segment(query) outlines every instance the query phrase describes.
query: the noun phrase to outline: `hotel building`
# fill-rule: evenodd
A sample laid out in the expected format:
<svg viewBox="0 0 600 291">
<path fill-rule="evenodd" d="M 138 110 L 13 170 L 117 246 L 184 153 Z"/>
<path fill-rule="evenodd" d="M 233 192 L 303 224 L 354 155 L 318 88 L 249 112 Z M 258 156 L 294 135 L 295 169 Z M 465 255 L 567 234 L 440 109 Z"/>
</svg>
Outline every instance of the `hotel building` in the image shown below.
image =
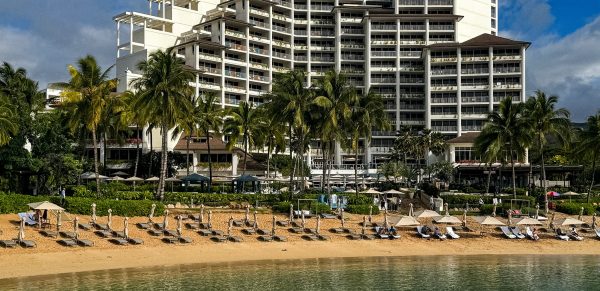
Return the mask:
<svg viewBox="0 0 600 291">
<path fill-rule="evenodd" d="M 220 105 L 225 108 L 237 106 L 242 100 L 257 105 L 263 103 L 262 94 L 270 90 L 274 74 L 294 69 L 307 70 L 309 84 L 329 70 L 335 70 L 347 75 L 352 85 L 361 91 L 374 90 L 384 98 L 386 113 L 394 129 L 390 131 L 375 130 L 371 146 L 359 156 L 362 173 L 375 173 L 377 164 L 386 160 L 394 141 L 396 131 L 402 126 L 425 127 L 452 137 L 481 130 L 487 113 L 495 109 L 503 98 L 511 95 L 517 103 L 525 100 L 525 51 L 529 43 L 498 37 L 498 4 L 496 0 L 402 0 L 380 1 L 340 0 L 231 0 L 222 2 L 211 0 L 150 0 L 147 13 L 125 12 L 114 17 L 117 29 L 117 55 L 116 68 L 120 92 L 126 90 L 132 80 L 140 76 L 135 64 L 147 59 L 153 50 L 171 48 L 192 67 L 199 71 L 193 86 L 197 94 L 213 90 L 220 98 Z M 337 147 L 334 166 L 336 173 L 353 173 L 354 155 Z M 306 157 L 315 174 L 321 173 L 322 157 L 316 141 Z M 155 148 L 160 145 L 160 133 L 156 130 L 153 135 Z M 144 135 L 143 149 L 150 149 L 149 135 Z M 181 150 L 176 140 L 168 142 L 170 149 Z M 194 153 L 193 162 L 199 162 L 202 152 Z M 446 156 L 456 162 L 454 152 Z"/>
</svg>

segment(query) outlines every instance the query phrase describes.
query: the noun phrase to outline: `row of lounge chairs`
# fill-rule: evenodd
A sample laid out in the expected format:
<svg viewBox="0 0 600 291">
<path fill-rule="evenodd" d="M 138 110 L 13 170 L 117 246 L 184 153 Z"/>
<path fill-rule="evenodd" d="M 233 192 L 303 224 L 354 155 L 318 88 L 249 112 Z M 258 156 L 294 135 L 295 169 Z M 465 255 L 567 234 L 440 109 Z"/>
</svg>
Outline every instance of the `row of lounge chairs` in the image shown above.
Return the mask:
<svg viewBox="0 0 600 291">
<path fill-rule="evenodd" d="M 440 231 L 430 234 L 425 231 L 423 226 L 417 226 L 416 229 L 417 235 L 422 238 L 428 239 L 433 237 L 442 240 L 449 239 L 447 238 L 454 239 L 459 239 L 460 237 L 459 235 L 455 233 L 454 228 L 450 226 L 446 227 L 446 232 L 445 234 Z"/>
</svg>

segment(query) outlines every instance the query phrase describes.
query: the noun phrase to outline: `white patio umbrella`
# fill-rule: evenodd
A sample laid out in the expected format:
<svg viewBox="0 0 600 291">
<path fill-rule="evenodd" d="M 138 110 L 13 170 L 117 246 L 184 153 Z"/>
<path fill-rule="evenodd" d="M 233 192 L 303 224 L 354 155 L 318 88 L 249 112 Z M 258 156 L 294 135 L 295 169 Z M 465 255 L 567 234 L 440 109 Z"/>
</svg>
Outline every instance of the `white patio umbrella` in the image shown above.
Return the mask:
<svg viewBox="0 0 600 291">
<path fill-rule="evenodd" d="M 136 182 L 140 182 L 145 180 L 144 179 L 139 177 L 131 176 L 133 177 L 126 178 L 125 181 L 132 182 L 133 182 L 133 189 L 135 192 L 136 188 Z"/>
<path fill-rule="evenodd" d="M 159 178 L 154 176 L 154 177 L 147 178 L 145 181 L 148 182 L 156 182 L 160 180 Z"/>
<path fill-rule="evenodd" d="M 301 224 L 302 229 L 305 229 L 305 218 L 304 211 L 301 211 L 301 222 L 302 226 Z"/>
<path fill-rule="evenodd" d="M 60 228 L 62 224 L 61 218 L 62 214 L 62 211 L 58 211 L 57 216 L 57 232 L 60 232 Z"/>
<path fill-rule="evenodd" d="M 584 207 L 581 207 L 580 210 L 578 218 L 578 220 L 582 220 L 583 215 L 584 211 Z"/>
<path fill-rule="evenodd" d="M 490 216 L 478 216 L 480 217 L 475 217 L 475 219 L 478 223 L 482 225 L 497 226 L 501 226 L 505 225 L 505 224 L 494 217 Z"/>
<path fill-rule="evenodd" d="M 369 215 L 368 219 L 369 223 L 372 223 L 372 215 L 373 205 L 370 205 L 369 208 Z"/>
<path fill-rule="evenodd" d="M 440 214 L 435 211 L 431 210 L 420 210 L 422 211 L 418 211 L 414 214 L 416 218 L 431 218 L 440 216 Z"/>
<path fill-rule="evenodd" d="M 320 230 L 321 222 L 321 217 L 319 216 L 317 216 L 316 229 L 316 234 L 319 234 Z"/>
<path fill-rule="evenodd" d="M 94 223 L 95 225 L 97 221 L 96 208 L 96 204 L 94 203 L 91 205 L 92 209 L 92 215 L 91 217 L 93 225 Z"/>
<path fill-rule="evenodd" d="M 571 218 L 565 218 L 557 221 L 557 225 L 562 226 L 581 225 L 585 223 L 585 222 L 582 221 L 577 219 Z"/>
<path fill-rule="evenodd" d="M 156 206 L 157 205 L 153 203 L 151 206 L 151 210 L 149 215 L 148 217 L 150 222 L 152 222 L 153 217 L 155 213 Z"/>
<path fill-rule="evenodd" d="M 212 229 L 212 210 L 209 210 L 208 213 L 208 225 L 209 229 Z"/>
<path fill-rule="evenodd" d="M 368 190 L 360 192 L 362 194 L 382 194 L 382 192 L 380 192 L 372 188 L 369 188 Z"/>
<path fill-rule="evenodd" d="M 38 202 L 26 204 L 32 209 L 35 210 L 47 210 L 62 211 L 65 209 L 53 203 L 46 201 L 41 201 L 43 202 Z"/>
<path fill-rule="evenodd" d="M 166 230 L 168 227 L 168 217 L 169 211 L 167 210 L 164 211 L 163 224 L 163 230 Z"/>
<path fill-rule="evenodd" d="M 182 237 L 182 217 L 183 216 L 179 215 L 177 217 L 177 229 L 176 229 L 178 236 Z"/>
<path fill-rule="evenodd" d="M 539 220 L 532 218 L 528 217 L 524 217 L 515 221 L 515 225 L 542 225 L 542 224 Z"/>
<path fill-rule="evenodd" d="M 449 214 L 448 203 L 444 203 L 445 214 L 442 216 L 434 217 L 433 219 L 436 223 L 445 224 L 462 224 L 462 221 L 456 217 Z"/>
<path fill-rule="evenodd" d="M 253 213 L 254 225 L 253 224 L 254 229 L 258 229 L 257 213 L 256 209 Z"/>
<path fill-rule="evenodd" d="M 202 223 L 203 223 L 204 217 L 203 219 L 204 215 L 204 208 L 205 208 L 204 204 L 201 204 L 200 207 L 200 213 L 199 222 Z"/>
<path fill-rule="evenodd" d="M 111 224 L 112 226 L 112 209 L 108 209 L 108 217 L 107 226 L 109 230 L 112 230 Z"/>
<path fill-rule="evenodd" d="M 290 206 L 289 219 L 290 223 L 294 221 L 293 210 L 293 204 L 290 204 Z"/>
<path fill-rule="evenodd" d="M 129 238 L 128 227 L 128 222 L 129 218 L 127 217 L 125 217 L 124 220 L 124 235 L 125 239 L 128 239 Z"/>
<path fill-rule="evenodd" d="M 395 226 L 399 227 L 404 226 L 417 226 L 421 224 L 413 217 L 411 216 L 401 216 L 398 221 L 398 222 L 395 223 Z"/>
</svg>

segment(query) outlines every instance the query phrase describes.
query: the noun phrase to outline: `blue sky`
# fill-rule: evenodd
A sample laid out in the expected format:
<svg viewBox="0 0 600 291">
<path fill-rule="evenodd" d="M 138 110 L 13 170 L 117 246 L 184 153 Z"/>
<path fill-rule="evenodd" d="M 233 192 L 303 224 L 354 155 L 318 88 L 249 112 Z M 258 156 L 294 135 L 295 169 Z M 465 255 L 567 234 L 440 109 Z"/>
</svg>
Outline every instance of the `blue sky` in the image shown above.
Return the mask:
<svg viewBox="0 0 600 291">
<path fill-rule="evenodd" d="M 600 0 L 498 0 L 500 17 L 499 25 L 502 36 L 533 42 L 527 53 L 527 95 L 537 89 L 560 96 L 560 105 L 570 110 L 574 120 L 580 121 L 600 110 Z M 0 60 L 26 68 L 32 77 L 40 81 L 42 87 L 48 82 L 62 81 L 67 79 L 66 65 L 87 54 L 93 54 L 106 68 L 115 62 L 115 25 L 111 17 L 126 10 L 145 11 L 148 2 L 141 0 L 0 0 Z"/>
</svg>

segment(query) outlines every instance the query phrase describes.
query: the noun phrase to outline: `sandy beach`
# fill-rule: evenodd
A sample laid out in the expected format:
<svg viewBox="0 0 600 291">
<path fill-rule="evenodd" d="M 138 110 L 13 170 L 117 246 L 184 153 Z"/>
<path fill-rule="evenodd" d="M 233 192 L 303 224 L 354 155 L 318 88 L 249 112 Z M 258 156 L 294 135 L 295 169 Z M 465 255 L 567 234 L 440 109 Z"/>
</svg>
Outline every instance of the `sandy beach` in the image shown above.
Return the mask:
<svg viewBox="0 0 600 291">
<path fill-rule="evenodd" d="M 519 240 L 509 240 L 502 237 L 499 231 L 490 228 L 484 229 L 488 233 L 482 237 L 478 233 L 458 232 L 462 237 L 458 240 L 427 240 L 416 237 L 413 228 L 399 229 L 402 239 L 394 240 L 354 241 L 348 239 L 342 234 L 327 233 L 329 228 L 341 226 L 338 219 L 322 219 L 321 232 L 329 236 L 331 240 L 314 242 L 303 240 L 300 234 L 289 233 L 285 227 L 277 227 L 277 234 L 286 236 L 289 242 L 259 242 L 256 235 L 243 235 L 240 228 L 234 228 L 232 234 L 242 237 L 244 241 L 240 243 L 216 243 L 190 230 L 184 229 L 183 235 L 192 238 L 193 243 L 185 245 L 180 244 L 172 245 L 163 243 L 160 237 L 152 237 L 142 230 L 135 227 L 135 223 L 148 221 L 145 217 L 130 218 L 130 237 L 140 238 L 144 240 L 144 245 L 117 246 L 97 236 L 91 231 L 79 231 L 81 238 L 93 240 L 95 246 L 88 248 L 78 247 L 70 248 L 59 245 L 54 238 L 43 237 L 35 228 L 28 227 L 26 231 L 26 239 L 35 240 L 37 248 L 27 249 L 19 247 L 12 249 L 0 248 L 0 279 L 5 278 L 44 275 L 123 268 L 162 266 L 203 263 L 238 262 L 260 260 L 273 260 L 319 258 L 390 256 L 415 256 L 505 254 L 539 255 L 560 254 L 581 254 L 600 255 L 600 242 L 590 233 L 582 233 L 585 237 L 584 241 L 559 241 L 550 234 L 541 233 L 541 241 Z M 0 215 L 0 239 L 11 239 L 16 237 L 18 230 L 16 214 Z M 213 228 L 226 231 L 227 221 L 230 216 L 241 220 L 244 216 L 243 212 L 214 212 L 213 219 Z M 348 215 L 346 226 L 360 232 L 361 215 Z M 258 214 L 259 227 L 270 229 L 272 218 L 271 214 Z M 123 230 L 123 218 L 115 216 L 112 224 L 114 230 Z M 71 231 L 73 215 L 66 215 L 62 230 Z M 308 219 L 305 227 L 314 228 L 317 219 Z M 171 230 L 176 228 L 176 220 L 171 216 L 169 224 Z M 469 217 L 469 224 L 478 231 L 480 227 Z M 86 223 L 90 217 L 80 216 L 79 221 Z M 373 217 L 373 221 L 383 221 L 383 216 Z M 106 217 L 99 217 L 98 223 L 106 223 Z M 162 222 L 163 217 L 156 217 L 153 221 Z M 278 216 L 277 220 L 286 220 L 285 216 Z M 585 217 L 584 221 L 591 222 L 591 217 Z"/>
</svg>

